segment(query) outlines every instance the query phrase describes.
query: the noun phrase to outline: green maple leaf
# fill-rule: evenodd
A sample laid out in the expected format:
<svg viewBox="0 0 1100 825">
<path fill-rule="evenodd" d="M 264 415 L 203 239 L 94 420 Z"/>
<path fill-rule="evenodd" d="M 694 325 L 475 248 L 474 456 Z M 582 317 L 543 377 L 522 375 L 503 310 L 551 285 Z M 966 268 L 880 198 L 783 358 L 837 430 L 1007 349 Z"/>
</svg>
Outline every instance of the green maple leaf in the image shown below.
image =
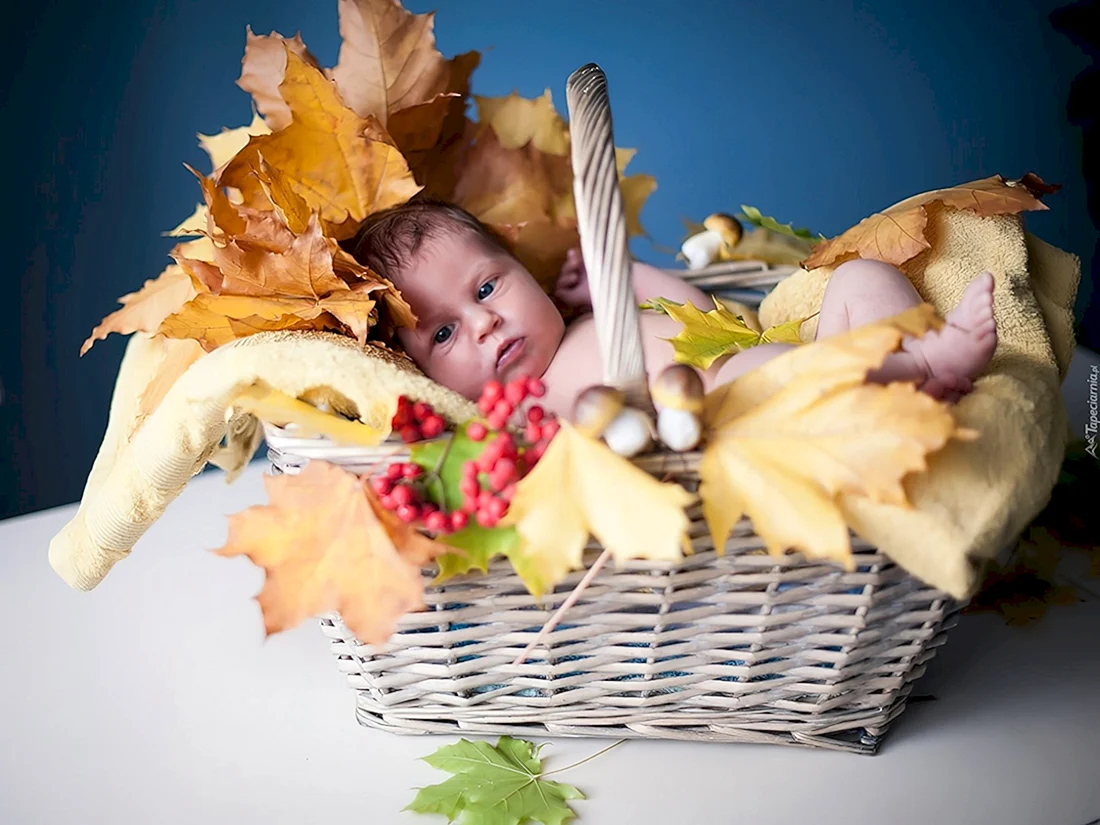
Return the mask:
<svg viewBox="0 0 1100 825">
<path fill-rule="evenodd" d="M 742 214 L 738 216 L 753 225 L 780 234 L 809 241 L 813 244 L 826 240 L 823 235 L 813 233 L 808 228 L 795 228 L 790 224 L 780 224 L 776 219 L 762 214 L 759 209 L 751 206 L 741 205 Z"/>
<path fill-rule="evenodd" d="M 440 440 L 415 443 L 411 449 L 411 461 L 420 466 L 426 473 L 437 473 L 441 484 L 429 485 L 428 492 L 433 502 L 449 511 L 459 509 L 463 501 L 463 495 L 460 489 L 463 465 L 467 462 L 478 458 L 486 446 L 485 442 L 476 442 L 468 437 L 465 426 L 455 431 L 450 441 Z"/>
<path fill-rule="evenodd" d="M 542 767 L 537 748 L 529 742 L 502 735 L 495 746 L 483 741 L 474 742 L 464 739 L 453 745 L 445 746 L 423 759 L 431 766 L 455 774 L 445 782 L 421 789 L 407 809 L 415 812 L 444 814 L 449 821 L 465 825 L 516 825 L 528 821 L 559 825 L 577 816 L 566 801 L 585 798 L 575 787 L 542 778 Z"/>
<path fill-rule="evenodd" d="M 435 581 L 440 582 L 475 569 L 486 572 L 490 560 L 497 555 L 511 556 L 519 548 L 520 538 L 514 527 L 502 527 L 486 528 L 474 523 L 452 534 L 440 536 L 438 541 L 462 551 L 457 553 L 446 553 L 437 558 L 439 573 Z"/>
</svg>

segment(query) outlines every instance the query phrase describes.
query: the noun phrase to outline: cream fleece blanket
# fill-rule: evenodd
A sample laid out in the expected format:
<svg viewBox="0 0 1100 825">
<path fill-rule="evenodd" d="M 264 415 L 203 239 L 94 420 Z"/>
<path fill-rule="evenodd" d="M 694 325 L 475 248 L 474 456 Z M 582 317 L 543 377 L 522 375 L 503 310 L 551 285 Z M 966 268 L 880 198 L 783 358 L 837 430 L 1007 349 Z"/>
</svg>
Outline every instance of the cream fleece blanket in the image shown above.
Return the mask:
<svg viewBox="0 0 1100 825">
<path fill-rule="evenodd" d="M 1074 349 L 1072 308 L 1080 275 L 1079 259 L 1026 233 L 1019 216 L 980 217 L 969 211 L 948 210 L 933 203 L 926 232 L 931 248 L 900 267 L 922 297 L 943 314 L 955 306 L 972 278 L 987 268 L 994 276 L 994 313 L 1000 339 L 988 371 L 975 382 L 975 391 L 962 399 L 955 408 L 958 424 L 979 431 L 981 437 L 973 442 L 953 441 L 930 458 L 927 472 L 911 476 L 906 485 L 914 509 L 908 510 L 855 497 L 842 497 L 841 503 L 855 531 L 915 575 L 959 598 L 969 597 L 979 586 L 984 565 L 1006 548 L 1046 504 L 1058 476 L 1068 435 L 1068 425 L 1059 387 Z M 778 284 L 760 306 L 760 322 L 765 327 L 817 313 L 834 266 L 800 271 Z M 802 338 L 811 341 L 816 329 L 816 318 L 803 325 Z"/>
<path fill-rule="evenodd" d="M 293 397 L 323 388 L 334 393 L 367 423 L 378 427 L 392 415 L 390 404 L 399 394 L 427 402 L 452 422 L 476 416 L 476 407 L 460 396 L 432 382 L 416 370 L 372 347 L 365 350 L 349 338 L 325 333 L 262 333 L 227 344 L 198 360 L 176 381 L 158 406 L 143 422 L 139 418 L 139 397 L 164 357 L 164 339 L 135 335 L 127 348 L 115 387 L 105 436 L 84 490 L 77 514 L 50 543 L 49 563 L 72 587 L 87 590 L 96 586 L 116 562 L 127 555 L 140 537 L 208 461 L 214 461 L 233 476 L 249 461 L 260 441 L 258 422 L 250 415 L 235 413 L 230 404 L 240 391 L 259 380 Z"/>
<path fill-rule="evenodd" d="M 856 530 L 914 574 L 957 597 L 969 596 L 979 583 L 982 564 L 1007 545 L 1046 503 L 1057 477 L 1068 434 L 1059 386 L 1073 351 L 1072 306 L 1079 277 L 1078 259 L 1026 234 L 1018 217 L 981 218 L 967 211 L 946 211 L 932 204 L 927 232 L 932 248 L 901 267 L 924 298 L 944 313 L 955 305 L 972 276 L 987 268 L 995 275 L 994 307 L 1000 338 L 990 369 L 956 408 L 959 422 L 982 433 L 976 442 L 953 441 L 931 458 L 928 472 L 914 476 L 907 485 L 914 508 L 906 510 L 855 498 L 841 500 Z M 363 350 L 347 338 L 319 333 L 262 333 L 219 348 L 196 362 L 170 389 L 157 409 L 142 422 L 138 416 L 139 397 L 164 356 L 164 340 L 133 337 L 119 372 L 106 433 L 75 517 L 51 542 L 49 557 L 54 569 L 73 587 L 91 590 L 132 547 L 192 476 L 213 460 L 233 475 L 249 460 L 259 442 L 258 426 L 251 416 L 235 413 L 229 405 L 239 391 L 258 379 L 294 397 L 317 387 L 329 387 L 363 414 L 365 420 L 385 414 L 378 400 L 402 394 L 427 401 L 453 422 L 473 416 L 474 406 L 396 360 Z M 764 327 L 810 315 L 818 311 L 832 268 L 798 272 L 778 285 L 759 308 Z M 806 323 L 802 336 L 812 340 L 816 323 Z"/>
</svg>

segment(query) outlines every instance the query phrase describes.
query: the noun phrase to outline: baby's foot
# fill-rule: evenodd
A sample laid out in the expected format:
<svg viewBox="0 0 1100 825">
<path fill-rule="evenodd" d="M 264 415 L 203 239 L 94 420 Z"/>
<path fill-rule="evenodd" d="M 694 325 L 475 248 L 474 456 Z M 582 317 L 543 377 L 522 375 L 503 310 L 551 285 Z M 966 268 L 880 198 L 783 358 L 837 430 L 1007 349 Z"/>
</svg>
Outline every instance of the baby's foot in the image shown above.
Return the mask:
<svg viewBox="0 0 1100 825">
<path fill-rule="evenodd" d="M 968 286 L 958 306 L 946 315 L 946 323 L 942 329 L 928 332 L 921 338 L 908 338 L 902 346 L 924 369 L 925 380 L 920 386 L 921 390 L 935 397 L 954 402 L 973 389 L 972 381 L 985 369 L 991 359 L 997 343 L 997 333 L 993 313 L 992 293 L 994 284 L 992 275 L 988 271 L 980 274 Z"/>
</svg>

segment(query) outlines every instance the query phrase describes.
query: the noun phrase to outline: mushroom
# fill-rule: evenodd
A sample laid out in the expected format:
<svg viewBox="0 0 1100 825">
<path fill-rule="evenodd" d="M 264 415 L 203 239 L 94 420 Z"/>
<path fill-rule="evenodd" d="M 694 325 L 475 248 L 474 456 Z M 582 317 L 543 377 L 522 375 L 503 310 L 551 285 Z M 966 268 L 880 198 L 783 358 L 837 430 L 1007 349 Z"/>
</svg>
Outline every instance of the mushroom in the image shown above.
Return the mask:
<svg viewBox="0 0 1100 825">
<path fill-rule="evenodd" d="M 573 423 L 581 431 L 594 438 L 602 438 L 612 451 L 625 457 L 631 457 L 641 452 L 652 444 L 654 434 L 652 421 L 643 411 L 625 405 L 622 391 L 611 387 L 599 385 L 587 388 L 578 396 L 574 406 Z"/>
<path fill-rule="evenodd" d="M 734 217 L 725 213 L 713 213 L 704 220 L 704 228 L 708 231 L 716 232 L 720 237 L 722 242 L 717 259 L 724 259 L 740 241 L 743 235 L 743 228 L 739 221 Z"/>
<path fill-rule="evenodd" d="M 659 410 L 657 421 L 657 430 L 660 440 L 672 450 L 682 452 L 693 449 L 699 442 L 702 435 L 702 424 L 701 415 L 703 408 L 705 391 L 701 375 L 693 368 L 684 364 L 673 364 L 661 372 L 651 388 L 653 399 Z"/>
</svg>

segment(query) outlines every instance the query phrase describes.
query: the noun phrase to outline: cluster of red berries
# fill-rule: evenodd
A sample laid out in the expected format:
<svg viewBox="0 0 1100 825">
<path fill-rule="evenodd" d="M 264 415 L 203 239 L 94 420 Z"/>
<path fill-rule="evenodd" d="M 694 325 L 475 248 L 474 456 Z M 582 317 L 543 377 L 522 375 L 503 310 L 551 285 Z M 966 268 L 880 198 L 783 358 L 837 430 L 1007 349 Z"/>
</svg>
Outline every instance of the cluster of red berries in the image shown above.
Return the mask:
<svg viewBox="0 0 1100 825">
<path fill-rule="evenodd" d="M 478 458 L 463 463 L 460 487 L 463 498 L 461 507 L 448 514 L 425 498 L 427 483 L 422 468 L 416 464 L 400 462 L 389 465 L 385 473 L 371 478 L 370 483 L 382 506 L 407 523 L 420 522 L 429 532 L 448 533 L 464 529 L 472 520 L 484 527 L 495 527 L 507 511 L 519 481 L 535 466 L 560 428 L 559 421 L 537 404 L 528 404 L 521 437 L 506 429 L 515 416 L 517 408 L 529 399 L 540 398 L 545 394 L 545 386 L 536 378 L 521 378 L 502 384 L 493 380 L 486 385 L 477 405 L 484 418 L 467 424 L 466 435 L 471 441 L 486 443 Z M 442 432 L 442 419 L 426 404 L 401 398 L 392 425 L 406 442 L 434 438 Z"/>
<path fill-rule="evenodd" d="M 400 396 L 398 400 L 398 407 L 391 424 L 393 430 L 398 433 L 402 440 L 407 443 L 412 443 L 437 437 L 442 434 L 446 426 L 444 419 L 433 410 L 431 406 L 423 402 L 412 402 L 404 396 Z"/>
</svg>

